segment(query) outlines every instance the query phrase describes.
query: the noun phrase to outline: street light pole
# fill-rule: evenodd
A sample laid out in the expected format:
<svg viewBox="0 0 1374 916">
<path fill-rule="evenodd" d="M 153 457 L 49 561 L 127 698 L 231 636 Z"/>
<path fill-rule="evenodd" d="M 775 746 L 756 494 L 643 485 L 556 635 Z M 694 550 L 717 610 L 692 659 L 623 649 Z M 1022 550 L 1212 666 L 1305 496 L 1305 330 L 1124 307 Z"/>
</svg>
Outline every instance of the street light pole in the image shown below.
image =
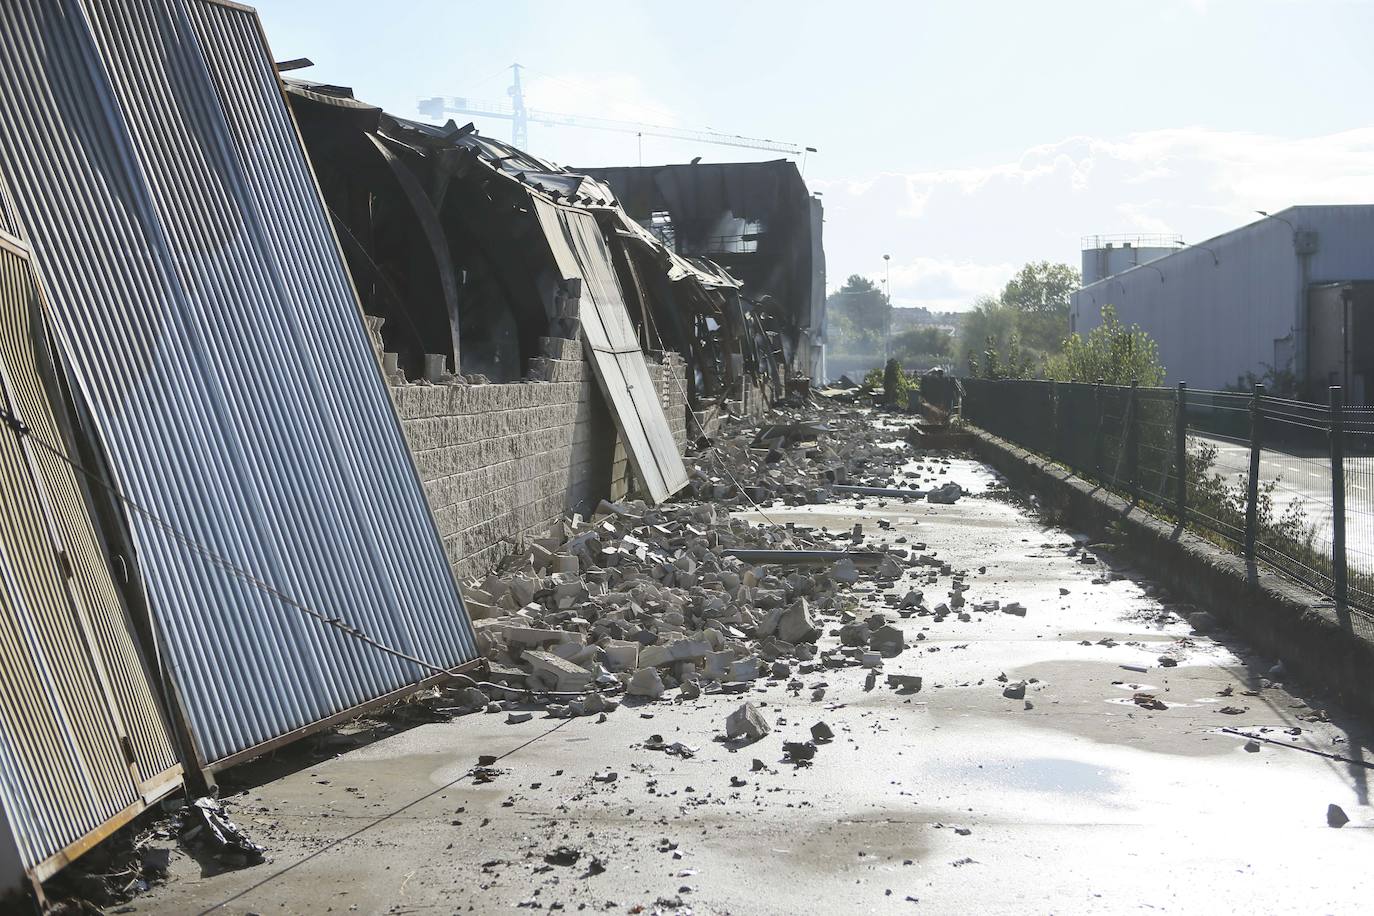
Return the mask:
<svg viewBox="0 0 1374 916">
<path fill-rule="evenodd" d="M 885 280 L 886 312 L 886 325 L 883 350 L 884 369 L 889 358 L 892 321 L 892 305 L 890 283 L 890 254 L 884 254 L 886 276 Z"/>
</svg>

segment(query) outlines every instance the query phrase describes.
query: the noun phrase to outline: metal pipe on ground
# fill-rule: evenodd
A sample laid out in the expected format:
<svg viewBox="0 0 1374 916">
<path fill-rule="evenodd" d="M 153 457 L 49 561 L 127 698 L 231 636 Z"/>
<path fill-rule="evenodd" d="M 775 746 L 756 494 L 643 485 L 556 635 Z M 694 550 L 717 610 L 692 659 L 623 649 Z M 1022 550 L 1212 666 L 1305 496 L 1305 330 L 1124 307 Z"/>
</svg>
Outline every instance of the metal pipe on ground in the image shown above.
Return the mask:
<svg viewBox="0 0 1374 916">
<path fill-rule="evenodd" d="M 832 488 L 832 493 L 881 497 L 896 497 L 920 499 L 926 496 L 927 491 L 921 490 L 836 484 Z"/>
<path fill-rule="evenodd" d="M 880 551 L 799 550 L 740 549 L 731 549 L 721 551 L 722 556 L 738 558 L 745 563 L 791 565 L 825 564 L 848 558 L 857 566 L 876 565 L 881 562 L 885 554 Z"/>
</svg>

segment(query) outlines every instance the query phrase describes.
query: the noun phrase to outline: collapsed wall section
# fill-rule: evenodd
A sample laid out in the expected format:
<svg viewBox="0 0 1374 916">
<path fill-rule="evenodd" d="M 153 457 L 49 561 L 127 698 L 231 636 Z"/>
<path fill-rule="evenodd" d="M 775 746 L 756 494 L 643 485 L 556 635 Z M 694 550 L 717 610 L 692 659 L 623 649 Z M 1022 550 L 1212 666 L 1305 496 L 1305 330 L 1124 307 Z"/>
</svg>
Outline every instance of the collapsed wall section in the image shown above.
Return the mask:
<svg viewBox="0 0 1374 916">
<path fill-rule="evenodd" d="M 618 498 L 635 490 L 625 452 L 579 341 L 544 337 L 540 356 L 531 362 L 531 380 L 506 384 L 400 384 L 391 392 L 455 576 L 481 575 L 521 542 L 544 536 L 566 512 L 590 513 L 602 498 Z M 688 425 L 684 361 L 671 353 L 647 359 L 649 372 L 680 453 L 686 446 Z"/>
</svg>

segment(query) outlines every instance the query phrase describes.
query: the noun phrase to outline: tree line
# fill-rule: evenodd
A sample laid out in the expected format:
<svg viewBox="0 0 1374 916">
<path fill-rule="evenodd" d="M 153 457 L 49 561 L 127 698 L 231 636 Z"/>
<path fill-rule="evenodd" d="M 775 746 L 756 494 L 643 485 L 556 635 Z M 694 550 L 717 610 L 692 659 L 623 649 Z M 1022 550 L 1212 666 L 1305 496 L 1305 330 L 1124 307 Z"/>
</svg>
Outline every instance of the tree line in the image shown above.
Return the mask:
<svg viewBox="0 0 1374 916">
<path fill-rule="evenodd" d="M 1070 295 L 1082 284 L 1079 272 L 1069 264 L 1042 261 L 1026 263 L 1005 285 L 998 295 L 980 297 L 960 321 L 957 336 L 931 322 L 891 334 L 886 353 L 908 370 L 921 371 L 936 367 L 947 368 L 955 374 L 986 378 L 1040 378 L 1129 384 L 1134 379 L 1143 386 L 1162 385 L 1165 373 L 1154 341 L 1138 325 L 1123 325 L 1110 305 L 1103 307 L 1100 324 L 1086 334 L 1069 332 Z M 906 317 L 928 322 L 933 316 L 925 310 L 893 309 L 876 282 L 854 274 L 828 300 L 828 352 L 842 359 L 855 354 L 869 354 L 874 366 L 882 365 L 883 341 L 899 312 L 914 312 Z"/>
</svg>

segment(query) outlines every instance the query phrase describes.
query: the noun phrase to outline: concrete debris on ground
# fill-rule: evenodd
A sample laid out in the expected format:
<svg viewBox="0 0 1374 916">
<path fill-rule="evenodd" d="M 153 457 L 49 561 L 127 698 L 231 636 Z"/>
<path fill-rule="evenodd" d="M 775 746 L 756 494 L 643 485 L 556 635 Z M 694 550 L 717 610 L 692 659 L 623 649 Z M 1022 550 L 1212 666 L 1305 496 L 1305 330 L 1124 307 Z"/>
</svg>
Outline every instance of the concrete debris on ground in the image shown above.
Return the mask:
<svg viewBox="0 0 1374 916">
<path fill-rule="evenodd" d="M 517 834 L 519 843 L 458 882 L 480 887 L 482 904 L 544 910 L 673 911 L 694 900 L 698 912 L 716 911 L 725 891 L 708 889 L 713 865 L 737 869 L 750 881 L 772 842 L 748 849 L 751 814 L 784 813 L 765 830 L 823 836 L 831 818 L 844 825 L 837 837 L 796 850 L 810 859 L 857 840 L 861 867 L 913 866 L 908 818 L 848 820 L 849 793 L 857 786 L 893 811 L 914 802 L 906 768 L 926 779 L 959 718 L 1016 717 L 1036 752 L 1053 727 L 1072 732 L 1091 716 L 1064 713 L 1091 705 L 1126 742 L 1173 727 L 1174 742 L 1203 742 L 1202 712 L 1218 724 L 1261 707 L 1216 705 L 1188 711 L 1198 690 L 1245 704 L 1287 673 L 1267 657 L 1253 666 L 1270 677 L 1218 690 L 1200 648 L 1216 623 L 1185 604 L 1149 608 L 1148 625 L 1190 623 L 1195 633 L 1145 638 L 1064 627 L 1063 643 L 1103 656 L 1086 699 L 1067 690 L 1079 671 L 966 650 L 984 624 L 989 642 L 1055 637 L 1068 589 L 1039 574 L 1039 557 L 1056 554 L 1056 576 L 1108 582 L 1120 577 L 1111 545 L 1057 535 L 1038 543 L 1032 521 L 1011 532 L 1026 543 L 1013 580 L 1002 557 L 984 550 L 976 525 L 996 496 L 940 484 L 950 462 L 940 454 L 881 445 L 897 435 L 871 412 L 835 410 L 823 428 L 775 410 L 775 434 L 758 437 L 729 421 L 714 450 L 696 456 L 689 491 L 666 505 L 603 501 L 586 517 L 570 516 L 464 588 L 488 670 L 480 685 L 432 691 L 435 712 L 450 714 L 502 713 L 513 724 L 501 756 L 481 755 L 457 812 L 479 800 L 483 817 L 454 819 L 484 852 L 490 836 Z M 935 506 L 831 489 L 844 480 L 876 489 L 936 493 Z M 996 856 L 976 860 L 932 843 L 923 858 L 974 872 L 995 867 Z M 502 735 L 502 717 L 471 720 L 436 737 Z M 981 827 L 935 823 L 976 853 L 989 832 Z M 1252 740 L 1238 760 L 1277 772 L 1280 756 Z M 534 738 L 553 734 L 539 710 L 551 718 L 597 716 L 531 748 Z M 701 827 L 700 847 L 644 825 Z M 634 900 L 606 898 L 592 877 L 609 871 L 605 886 L 634 887 Z M 658 854 L 670 861 L 657 888 L 640 876 Z M 783 525 L 768 510 L 780 504 L 798 507 Z M 1326 813 L 1332 828 L 1348 823 L 1339 805 Z M 1326 713 L 1304 707 L 1299 721 L 1327 721 Z M 889 527 L 880 516 L 886 506 L 901 505 Z M 771 558 L 812 551 L 805 563 Z M 950 537 L 969 541 L 941 556 Z M 976 674 L 954 663 L 978 657 Z M 509 870 L 504 887 L 494 881 L 502 864 Z M 872 854 L 888 844 L 893 859 Z"/>
<path fill-rule="evenodd" d="M 771 728 L 755 707 L 749 703 L 744 703 L 735 710 L 726 720 L 726 734 L 729 739 L 743 739 L 747 742 L 758 741 L 770 733 Z"/>
<path fill-rule="evenodd" d="M 622 693 L 636 703 L 665 700 L 692 702 L 706 694 L 735 692 L 760 679 L 785 680 L 797 672 L 860 666 L 875 670 L 908 648 L 902 631 L 882 612 L 859 620 L 847 619 L 853 589 L 901 587 L 888 602 L 901 617 L 930 616 L 920 584 L 933 583 L 937 575 L 960 575 L 918 545 L 871 547 L 860 524 L 840 533 L 797 525 L 754 524 L 730 515 L 731 508 L 826 502 L 835 483 L 854 482 L 892 490 L 903 483 L 894 467 L 910 455 L 881 447 L 885 432 L 855 419 L 827 426 L 786 420 L 753 437 L 744 426 L 722 435 L 693 468 L 689 492 L 705 502 L 650 506 L 640 500 L 601 501 L 591 516 L 568 515 L 549 533 L 513 553 L 486 577 L 465 583 L 464 594 L 492 686 L 464 688 L 453 695 L 461 711 L 513 712 L 538 703 L 554 716 L 604 715 L 618 707 L 606 697 Z M 846 555 L 827 566 L 745 562 L 728 551 L 747 550 L 844 552 L 863 546 L 862 563 Z M 923 489 L 934 502 L 951 502 L 966 494 L 957 483 Z M 841 645 L 821 650 L 819 641 L 838 624 Z M 951 603 L 962 608 L 967 584 L 956 580 Z M 943 460 L 931 457 L 932 473 Z"/>
</svg>

